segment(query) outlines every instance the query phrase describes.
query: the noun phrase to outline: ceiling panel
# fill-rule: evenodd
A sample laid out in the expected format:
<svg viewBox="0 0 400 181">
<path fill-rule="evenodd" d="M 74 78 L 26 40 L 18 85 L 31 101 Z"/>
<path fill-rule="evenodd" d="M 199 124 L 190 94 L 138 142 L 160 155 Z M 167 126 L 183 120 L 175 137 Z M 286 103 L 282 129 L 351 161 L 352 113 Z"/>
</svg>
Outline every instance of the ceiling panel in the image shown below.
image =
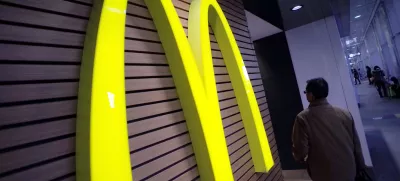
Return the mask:
<svg viewBox="0 0 400 181">
<path fill-rule="evenodd" d="M 295 28 L 329 16 L 333 14 L 332 13 L 329 2 L 328 0 L 278 0 L 283 20 L 285 30 L 287 30 Z M 297 5 L 301 5 L 304 7 L 297 11 L 290 10 Z"/>
</svg>

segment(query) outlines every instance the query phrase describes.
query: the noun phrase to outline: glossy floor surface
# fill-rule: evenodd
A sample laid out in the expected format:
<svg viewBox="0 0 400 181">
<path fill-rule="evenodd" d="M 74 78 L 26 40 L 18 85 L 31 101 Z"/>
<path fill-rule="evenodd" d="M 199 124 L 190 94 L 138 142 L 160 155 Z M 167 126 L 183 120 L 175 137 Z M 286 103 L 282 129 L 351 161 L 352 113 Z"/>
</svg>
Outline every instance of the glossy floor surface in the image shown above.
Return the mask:
<svg viewBox="0 0 400 181">
<path fill-rule="evenodd" d="M 368 82 L 364 82 L 360 85 L 356 86 L 360 102 L 360 111 L 367 139 L 369 149 L 371 154 L 371 158 L 374 166 L 373 170 L 377 181 L 400 181 L 400 111 L 400 99 L 380 98 L 377 91 L 374 86 L 368 85 Z"/>
</svg>

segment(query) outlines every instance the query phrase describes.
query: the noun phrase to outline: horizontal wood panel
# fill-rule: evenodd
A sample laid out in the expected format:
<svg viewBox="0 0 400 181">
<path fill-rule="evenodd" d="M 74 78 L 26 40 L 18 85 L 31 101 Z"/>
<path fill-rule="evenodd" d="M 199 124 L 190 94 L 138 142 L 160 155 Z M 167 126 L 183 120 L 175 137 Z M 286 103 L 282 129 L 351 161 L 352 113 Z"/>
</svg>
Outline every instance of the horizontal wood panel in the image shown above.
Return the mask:
<svg viewBox="0 0 400 181">
<path fill-rule="evenodd" d="M 0 131 L 0 150 L 6 148 L 20 145 L 56 137 L 75 133 L 75 118 L 69 118 L 51 122 L 20 127 Z"/>
<path fill-rule="evenodd" d="M 73 136 L 72 138 L 68 138 L 43 144 L 14 151 L 10 152 L 2 153 L 0 155 L 0 160 L 3 162 L 0 165 L 0 173 L 2 173 L 33 164 L 38 162 L 43 161 L 60 156 L 72 153 L 75 151 L 75 139 Z"/>
<path fill-rule="evenodd" d="M 88 0 L 64 1 L 5 0 L 0 2 L 0 41 L 0 60 L 2 64 L 0 68 L 0 98 L 2 105 L 0 109 L 1 120 L 0 125 L 0 163 L 0 180 L 74 180 L 75 166 L 75 145 L 76 99 L 78 88 L 79 72 L 86 27 L 91 8 Z"/>
<path fill-rule="evenodd" d="M 0 86 L 0 103 L 13 102 L 25 101 L 45 99 L 56 98 L 68 97 L 72 97 L 77 96 L 78 86 L 78 82 L 67 82 L 65 83 L 58 83 L 36 84 L 28 84 L 8 85 L 4 85 Z"/>
<path fill-rule="evenodd" d="M 244 20 L 246 20 L 246 16 L 244 11 L 244 7 L 243 4 L 235 3 L 234 1 L 218 0 L 218 3 L 224 7 L 226 7 L 234 11 L 236 13 L 232 13 Z"/>
<path fill-rule="evenodd" d="M 219 83 L 224 82 L 222 83 L 230 82 L 230 80 L 229 75 L 217 75 L 215 76 L 216 82 L 217 83 Z"/>
<path fill-rule="evenodd" d="M 137 79 L 126 79 L 125 86 L 126 91 L 134 91 L 143 90 L 154 89 L 167 88 L 171 88 L 175 87 L 172 77 L 170 78 L 157 78 Z"/>
<path fill-rule="evenodd" d="M 252 61 L 244 61 L 246 67 L 258 67 L 258 62 Z"/>
<path fill-rule="evenodd" d="M 184 134 L 182 135 L 177 137 L 161 143 L 148 148 L 138 152 L 131 154 L 131 164 L 133 167 L 137 167 L 137 166 L 154 158 L 160 156 L 169 152 L 173 150 L 181 147 L 192 142 L 191 141 L 189 135 L 190 134 Z"/>
<path fill-rule="evenodd" d="M 132 120 L 150 116 L 168 112 L 179 110 L 181 109 L 181 106 L 179 100 L 173 100 L 175 101 L 170 101 L 159 103 L 142 106 L 130 108 L 127 108 L 127 116 L 128 120 Z"/>
<path fill-rule="evenodd" d="M 255 171 L 254 166 L 253 166 L 249 168 L 244 175 L 239 178 L 238 181 L 253 181 L 257 180 L 255 178 L 256 174 Z"/>
<path fill-rule="evenodd" d="M 128 77 L 138 77 L 157 76 L 171 76 L 171 73 L 168 66 L 125 66 L 125 76 Z"/>
<path fill-rule="evenodd" d="M 15 60 L 22 61 L 28 61 L 35 62 L 39 61 L 52 62 L 80 62 L 82 54 L 82 49 L 70 48 L 49 47 L 43 46 L 22 45 L 12 44 L 8 44 L 0 43 L 0 49 L 6 53 L 0 54 L 0 60 L 15 61 Z"/>
<path fill-rule="evenodd" d="M 141 135 L 130 139 L 129 140 L 130 145 L 135 145 L 134 148 L 130 148 L 133 149 L 130 151 L 133 151 L 139 149 L 157 142 L 167 138 L 187 132 L 187 130 L 186 123 L 181 123 L 177 125 L 174 125 L 158 130 L 152 132 L 148 134 Z"/>
<path fill-rule="evenodd" d="M 130 52 L 125 52 L 125 63 L 148 64 L 159 64 L 168 65 L 165 55 L 153 54 L 140 53 Z"/>
<path fill-rule="evenodd" d="M 79 74 L 80 66 L 76 65 L 27 65 L 21 64 L 13 65 L 0 66 L 0 81 L 14 81 L 37 80 L 50 80 L 71 79 L 79 79 Z"/>
<path fill-rule="evenodd" d="M 243 60 L 247 61 L 245 60 L 250 61 L 255 61 L 256 63 L 257 59 L 256 56 L 250 55 L 244 55 L 242 53 L 242 55 Z"/>
<path fill-rule="evenodd" d="M 239 121 L 241 121 L 241 116 L 240 114 L 236 114 L 236 115 L 223 119 L 223 125 L 226 129 L 226 127 L 231 125 Z"/>
<path fill-rule="evenodd" d="M 264 96 L 264 98 L 257 99 L 257 101 L 259 105 L 263 104 L 267 102 L 267 100 Z"/>
<path fill-rule="evenodd" d="M 235 152 L 231 155 L 230 156 L 230 160 L 231 164 L 237 161 L 242 156 L 248 152 L 250 151 L 250 149 L 248 145 L 249 144 L 243 144 L 242 147 L 238 148 L 240 149 L 235 150 Z"/>
<path fill-rule="evenodd" d="M 194 180 L 197 176 L 198 178 L 199 174 L 196 166 L 193 167 L 189 169 L 191 170 L 186 171 L 184 174 L 178 176 L 175 180 L 179 181 Z"/>
<path fill-rule="evenodd" d="M 36 8 L 42 10 L 47 10 L 56 13 L 61 13 L 69 15 L 74 15 L 88 18 L 90 14 L 91 8 L 90 6 L 87 6 L 67 1 L 49 1 L 44 3 L 44 2 L 32 0 L 3 0 L 1 1 L 29 7 Z"/>
<path fill-rule="evenodd" d="M 251 43 L 248 43 L 237 41 L 236 42 L 239 48 L 251 49 L 254 49 Z M 243 49 L 239 49 L 241 50 Z"/>
<path fill-rule="evenodd" d="M 20 123 L 51 118 L 76 114 L 76 106 L 77 100 L 67 100 L 65 101 L 52 102 L 46 103 L 32 104 L 16 106 L 4 107 L 0 107 L 0 115 L 2 115 L 2 121 L 0 122 L 0 126 Z"/>
<path fill-rule="evenodd" d="M 179 98 L 175 89 L 168 89 L 166 90 L 161 90 L 142 92 L 136 93 L 132 93 L 126 94 L 126 105 L 128 106 L 146 103 L 160 101 L 165 100 Z"/>
<path fill-rule="evenodd" d="M 243 129 L 239 129 L 238 131 L 233 134 L 229 135 L 229 137 L 226 137 L 227 146 L 228 145 L 232 145 L 230 144 L 234 143 L 234 141 L 238 140 L 242 137 L 245 136 L 245 130 Z"/>
<path fill-rule="evenodd" d="M 128 124 L 128 131 L 129 135 L 135 135 L 146 132 L 147 131 L 162 127 L 173 124 L 185 120 L 182 110 L 178 112 L 175 112 L 154 117 L 146 119 L 140 121 L 136 121 Z"/>
<path fill-rule="evenodd" d="M 82 34 L 50 30 L 42 29 L 25 27 L 12 25 L 0 24 L 0 29 L 3 29 L 0 32 L 0 40 L 3 40 L 21 42 L 44 43 L 49 44 L 62 45 L 82 47 L 84 39 L 84 35 Z"/>
<path fill-rule="evenodd" d="M 224 12 L 226 18 L 232 21 L 245 26 L 246 28 L 247 24 L 246 20 L 238 17 L 237 16 L 238 13 L 234 11 L 233 11 L 222 4 L 221 8 Z M 248 35 L 247 37 L 249 37 Z"/>
<path fill-rule="evenodd" d="M 160 40 L 157 32 L 156 32 L 145 30 L 134 28 L 126 27 L 125 32 L 125 37 L 128 38 L 133 38 L 145 40 L 157 41 L 160 42 Z"/>
<path fill-rule="evenodd" d="M 260 110 L 261 112 L 261 114 L 263 117 L 269 115 L 269 110 L 267 109 L 265 110 Z M 270 120 L 270 117 L 266 119 L 266 120 Z"/>
<path fill-rule="evenodd" d="M 253 89 L 254 92 L 258 92 L 264 90 L 264 89 L 263 85 L 258 85 L 260 86 L 254 86 Z"/>
<path fill-rule="evenodd" d="M 217 74 L 228 74 L 228 71 L 226 67 L 214 67 L 214 73 Z"/>
<path fill-rule="evenodd" d="M 86 28 L 87 20 L 83 19 L 65 16 L 37 11 L 9 6 L 3 5 L 0 4 L 0 20 L 12 22 L 24 23 L 25 24 L 44 26 L 45 27 L 60 28 L 68 30 L 74 30 L 76 31 L 85 32 Z M 14 15 L 18 14 L 18 16 Z"/>
<path fill-rule="evenodd" d="M 257 99 L 263 97 L 265 97 L 266 96 L 264 91 L 260 92 L 255 93 L 255 95 Z"/>
<path fill-rule="evenodd" d="M 246 137 L 242 137 L 242 138 L 236 140 L 236 142 L 235 142 L 229 146 L 228 147 L 228 153 L 231 155 L 241 147 L 246 144 L 247 144 L 247 139 Z"/>
<path fill-rule="evenodd" d="M 17 173 L 18 174 L 12 174 L 1 178 L 2 181 L 22 181 L 27 179 L 32 180 L 38 181 L 45 180 L 51 180 L 65 175 L 71 173 L 75 172 L 75 157 L 71 156 L 66 158 L 42 165 L 30 168 Z"/>
<path fill-rule="evenodd" d="M 222 111 L 221 112 L 221 117 L 224 118 L 230 116 L 239 112 L 238 106 L 234 106 L 236 107 L 229 108 Z"/>
<path fill-rule="evenodd" d="M 232 134 L 239 130 L 244 128 L 244 126 L 242 122 L 243 121 L 240 121 L 224 129 L 225 136 L 231 135 Z"/>
<path fill-rule="evenodd" d="M 166 169 L 154 176 L 147 180 L 155 181 L 164 180 L 164 179 L 167 180 L 173 179 L 176 175 L 178 175 L 186 170 L 188 169 L 186 168 L 192 168 L 190 167 L 196 166 L 196 160 L 194 155 L 186 159 L 177 161 L 178 163 L 175 162 L 176 164 Z"/>
<path fill-rule="evenodd" d="M 191 145 L 187 145 L 189 146 L 184 147 L 166 155 L 156 160 L 154 160 L 154 163 L 150 164 L 146 164 L 138 168 L 134 169 L 133 168 L 133 173 L 135 179 L 140 180 L 147 177 L 156 172 L 166 167 L 167 167 L 173 163 L 193 154 L 193 151 Z"/>
<path fill-rule="evenodd" d="M 247 154 L 246 154 L 235 162 L 235 163 L 232 164 L 232 170 L 234 173 L 240 169 L 240 167 L 244 165 L 247 161 L 251 160 L 251 155 L 249 151 Z"/>
<path fill-rule="evenodd" d="M 126 39 L 125 42 L 125 50 L 128 51 L 136 51 L 154 53 L 164 53 L 164 51 L 162 45 L 159 43 L 147 42 L 143 41 L 133 40 Z"/>
<path fill-rule="evenodd" d="M 257 79 L 261 79 L 261 75 L 259 74 L 249 74 L 249 78 L 252 80 Z"/>
<path fill-rule="evenodd" d="M 220 6 L 225 14 L 229 14 L 231 16 L 235 17 L 235 19 L 233 19 L 236 22 L 243 24 L 247 26 L 246 16 L 244 12 L 244 10 L 229 3 L 225 1 L 219 1 Z M 239 8 L 240 10 L 237 9 Z M 231 19 L 233 18 L 229 18 Z"/>
<path fill-rule="evenodd" d="M 130 11 L 128 11 L 126 18 L 126 24 L 127 26 L 140 27 L 152 30 L 154 30 L 156 29 L 154 24 L 152 20 L 147 19 L 139 17 L 129 15 Z"/>
<path fill-rule="evenodd" d="M 131 14 L 147 18 L 150 18 L 151 20 L 151 16 L 147 8 L 142 7 L 132 4 L 128 3 L 127 8 L 127 13 L 128 15 Z"/>
<path fill-rule="evenodd" d="M 231 83 L 225 83 L 221 84 L 217 84 L 217 89 L 218 93 L 220 91 L 232 90 L 233 88 Z"/>
<path fill-rule="evenodd" d="M 260 71 L 258 67 L 256 68 L 247 68 L 247 72 L 250 73 L 259 73 Z"/>
<path fill-rule="evenodd" d="M 260 85 L 262 85 L 262 80 L 260 79 L 256 80 L 251 80 L 252 86 L 254 87 Z"/>
<path fill-rule="evenodd" d="M 247 161 L 242 167 L 241 165 L 241 167 L 235 174 L 234 172 L 234 176 L 235 180 L 240 180 L 249 170 L 250 169 L 254 167 L 253 162 L 252 164 L 252 160 Z"/>
<path fill-rule="evenodd" d="M 234 99 L 230 99 L 222 101 L 219 102 L 220 109 L 224 109 L 232 106 L 237 105 L 237 101 L 236 98 L 232 98 Z"/>
<path fill-rule="evenodd" d="M 235 96 L 234 91 L 232 90 L 230 91 L 229 91 L 218 93 L 218 97 L 220 101 L 223 100 L 231 98 L 234 98 Z"/>
</svg>

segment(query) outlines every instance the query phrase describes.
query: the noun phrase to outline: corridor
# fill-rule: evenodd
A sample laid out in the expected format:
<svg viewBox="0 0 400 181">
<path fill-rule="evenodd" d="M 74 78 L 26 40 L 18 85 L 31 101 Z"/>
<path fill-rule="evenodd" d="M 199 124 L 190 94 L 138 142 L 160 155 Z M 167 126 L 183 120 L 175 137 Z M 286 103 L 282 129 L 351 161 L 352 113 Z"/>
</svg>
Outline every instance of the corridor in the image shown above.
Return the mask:
<svg viewBox="0 0 400 181">
<path fill-rule="evenodd" d="M 400 99 L 380 98 L 374 86 L 368 85 L 368 82 L 363 82 L 362 85 L 358 85 L 356 86 L 360 100 L 361 105 L 360 110 L 361 115 L 372 160 L 374 167 L 374 171 L 377 181 L 398 181 L 400 178 L 400 145 L 398 139 L 400 139 Z"/>
</svg>

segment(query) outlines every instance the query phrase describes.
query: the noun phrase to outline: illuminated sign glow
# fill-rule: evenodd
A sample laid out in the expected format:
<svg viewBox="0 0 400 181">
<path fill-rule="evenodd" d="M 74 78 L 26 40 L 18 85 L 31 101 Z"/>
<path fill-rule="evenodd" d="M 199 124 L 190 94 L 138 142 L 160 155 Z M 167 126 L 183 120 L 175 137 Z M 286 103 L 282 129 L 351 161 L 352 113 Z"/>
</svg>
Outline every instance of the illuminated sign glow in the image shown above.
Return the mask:
<svg viewBox="0 0 400 181">
<path fill-rule="evenodd" d="M 255 172 L 268 172 L 274 164 L 268 141 L 256 99 L 241 54 L 226 18 L 216 0 L 193 0 L 190 6 L 189 15 L 189 38 L 187 38 L 179 18 L 171 0 L 145 0 L 149 10 L 152 16 L 165 51 L 185 117 L 194 150 L 201 179 L 206 180 L 230 181 L 234 179 L 228 154 L 220 112 L 212 59 L 208 25 L 211 25 L 227 67 L 244 125 L 254 166 Z M 81 70 L 78 103 L 76 156 L 77 172 L 77 181 L 107 181 L 111 180 L 126 181 L 132 180 L 127 129 L 125 96 L 124 57 L 125 16 L 127 0 L 104 0 L 103 4 L 99 3 L 94 4 L 86 37 Z"/>
</svg>

